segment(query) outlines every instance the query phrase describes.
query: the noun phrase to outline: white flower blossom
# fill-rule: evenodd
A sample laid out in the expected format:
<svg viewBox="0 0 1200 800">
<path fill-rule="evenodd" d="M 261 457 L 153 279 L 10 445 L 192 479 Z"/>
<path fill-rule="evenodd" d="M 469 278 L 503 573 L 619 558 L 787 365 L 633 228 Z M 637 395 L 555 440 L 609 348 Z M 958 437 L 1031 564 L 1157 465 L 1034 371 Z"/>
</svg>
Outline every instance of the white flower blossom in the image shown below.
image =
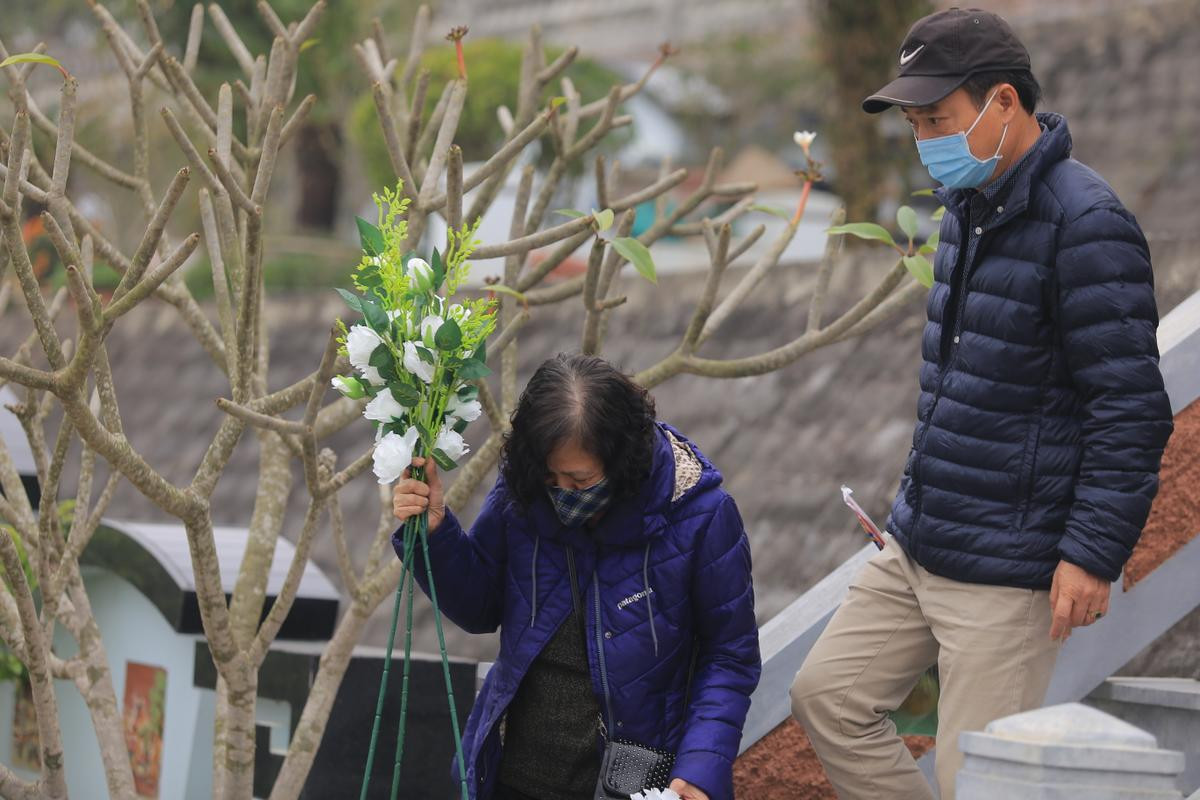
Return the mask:
<svg viewBox="0 0 1200 800">
<path fill-rule="evenodd" d="M 385 383 L 384 379 L 375 367 L 369 365 L 360 369 L 360 372 L 364 380 L 374 386 L 381 386 Z"/>
<path fill-rule="evenodd" d="M 413 258 L 408 261 L 407 266 L 411 281 L 423 288 L 432 288 L 433 271 L 429 263 L 422 259 L 418 258 Z"/>
<path fill-rule="evenodd" d="M 451 394 L 446 405 L 447 423 L 451 428 L 459 420 L 464 420 L 471 423 L 480 417 L 482 411 L 481 403 L 476 399 L 464 402 L 455 394 Z"/>
<path fill-rule="evenodd" d="M 353 325 L 348 332 L 346 340 L 346 346 L 349 360 L 354 367 L 365 371 L 369 366 L 369 360 L 372 353 L 383 341 L 376 332 L 366 325 Z"/>
<path fill-rule="evenodd" d="M 794 134 L 794 141 L 803 151 L 806 157 L 809 156 L 810 148 L 812 143 L 817 136 L 817 132 L 803 131 L 796 131 Z"/>
<path fill-rule="evenodd" d="M 460 304 L 452 304 L 447 311 L 447 316 L 454 318 L 458 323 L 462 324 L 466 322 L 470 319 L 471 313 L 470 309 Z"/>
<path fill-rule="evenodd" d="M 383 423 L 388 423 L 403 417 L 409 410 L 395 399 L 390 391 L 385 389 L 377 394 L 367 405 L 363 414 L 366 419 Z"/>
<path fill-rule="evenodd" d="M 359 399 L 365 396 L 365 390 L 359 381 L 355 378 L 342 376 L 341 375 L 332 377 L 331 382 L 332 387 L 343 395 L 351 399 Z"/>
<path fill-rule="evenodd" d="M 403 436 L 393 433 L 386 434 L 377 442 L 373 455 L 373 472 L 377 476 L 379 484 L 388 484 L 398 479 L 411 464 L 415 447 L 419 437 L 416 427 L 410 427 Z"/>
<path fill-rule="evenodd" d="M 432 342 L 437 332 L 444 323 L 443 317 L 436 315 L 427 315 L 422 321 L 420 327 L 420 338 L 428 344 Z"/>
<path fill-rule="evenodd" d="M 415 375 L 428 385 L 433 380 L 434 366 L 421 359 L 417 351 L 417 345 L 411 341 L 405 341 L 404 346 L 403 366 L 409 372 Z"/>
<path fill-rule="evenodd" d="M 443 428 L 439 433 L 434 445 L 435 449 L 441 450 L 449 459 L 456 462 L 469 452 L 469 447 L 460 434 L 448 428 Z"/>
</svg>

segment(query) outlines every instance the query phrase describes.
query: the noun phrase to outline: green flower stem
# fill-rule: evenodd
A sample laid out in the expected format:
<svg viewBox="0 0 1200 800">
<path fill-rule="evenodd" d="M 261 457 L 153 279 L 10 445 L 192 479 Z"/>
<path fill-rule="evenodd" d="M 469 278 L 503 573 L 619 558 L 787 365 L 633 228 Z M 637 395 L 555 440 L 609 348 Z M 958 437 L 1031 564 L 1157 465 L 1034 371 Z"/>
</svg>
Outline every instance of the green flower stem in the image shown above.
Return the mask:
<svg viewBox="0 0 1200 800">
<path fill-rule="evenodd" d="M 398 724 L 397 741 L 390 798 L 396 800 L 400 784 L 401 764 L 405 740 L 410 681 L 413 628 L 414 572 L 408 565 L 411 561 L 406 561 L 405 578 L 402 582 L 406 598 L 406 626 L 400 719 Z M 427 524 L 424 513 L 414 527 L 406 525 L 405 532 L 405 551 L 410 560 L 415 550 L 416 528 L 424 528 Z"/>
<path fill-rule="evenodd" d="M 411 517 L 404 525 L 405 556 L 400 584 L 397 589 L 380 686 L 367 757 L 360 794 L 360 800 L 367 800 L 370 781 L 381 722 L 392 657 L 393 647 L 403 593 L 402 591 L 405 575 L 411 573 L 411 559 L 415 549 L 415 537 L 411 532 L 413 526 Z"/>
<path fill-rule="evenodd" d="M 419 530 L 425 563 L 430 596 L 434 609 L 435 626 L 437 631 L 445 683 L 448 695 L 449 708 L 459 769 L 460 780 L 461 800 L 469 800 L 466 765 L 463 753 L 461 736 L 451 678 L 447 651 L 439 606 L 429 554 L 427 525 L 422 525 Z"/>
</svg>

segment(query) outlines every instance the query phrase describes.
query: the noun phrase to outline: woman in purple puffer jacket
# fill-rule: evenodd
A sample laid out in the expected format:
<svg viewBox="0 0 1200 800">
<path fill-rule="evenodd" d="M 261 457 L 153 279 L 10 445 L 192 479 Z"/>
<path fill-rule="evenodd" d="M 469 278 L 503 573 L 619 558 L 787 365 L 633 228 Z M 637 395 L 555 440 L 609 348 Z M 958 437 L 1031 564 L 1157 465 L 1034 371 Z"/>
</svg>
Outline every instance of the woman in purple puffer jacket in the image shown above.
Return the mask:
<svg viewBox="0 0 1200 800">
<path fill-rule="evenodd" d="M 405 478 L 394 489 L 394 511 L 399 520 L 429 510 L 430 558 L 443 613 L 464 630 L 477 633 L 501 632 L 500 652 L 473 707 L 463 738 L 468 782 L 475 800 L 591 800 L 597 783 L 605 736 L 675 753 L 670 786 L 685 800 L 732 800 L 732 772 L 751 695 L 761 668 L 754 610 L 749 545 L 734 501 L 721 487 L 721 474 L 684 435 L 655 419 L 654 402 L 647 392 L 600 358 L 562 355 L 545 362 L 530 380 L 514 414 L 501 461 L 501 473 L 469 533 L 445 505 L 435 464 L 428 463 L 428 485 Z M 424 563 L 415 572 L 426 592 Z"/>
</svg>

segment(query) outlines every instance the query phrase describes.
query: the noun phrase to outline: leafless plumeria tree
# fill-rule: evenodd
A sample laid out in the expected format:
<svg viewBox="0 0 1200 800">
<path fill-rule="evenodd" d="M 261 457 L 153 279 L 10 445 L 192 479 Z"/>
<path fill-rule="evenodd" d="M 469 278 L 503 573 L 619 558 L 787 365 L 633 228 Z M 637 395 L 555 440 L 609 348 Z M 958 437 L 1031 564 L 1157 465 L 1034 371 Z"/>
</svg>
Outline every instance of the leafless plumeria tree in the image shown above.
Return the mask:
<svg viewBox="0 0 1200 800">
<path fill-rule="evenodd" d="M 352 563 L 337 493 L 370 467 L 370 453 L 355 454 L 346 467 L 321 443 L 362 415 L 362 400 L 325 400 L 331 374 L 347 370 L 332 332 L 314 373 L 279 391 L 267 392 L 269 358 L 264 319 L 263 228 L 277 156 L 302 125 L 316 98 L 293 98 L 298 61 L 327 7 L 319 0 L 302 20 L 284 23 L 264 0 L 257 7 L 275 37 L 269 55 L 252 54 L 218 4 L 194 7 L 186 43 L 163 41 L 147 0 L 139 0 L 140 30 L 127 30 L 98 2 L 89 3 L 128 82 L 133 163 L 122 166 L 75 142 L 77 81 L 66 72 L 55 119 L 38 107 L 25 85 L 34 62 L 5 67 L 15 117 L 0 129 L 1 310 L 20 295 L 33 327 L 12 357 L 0 357 L 0 382 L 24 390 L 16 412 L 32 447 L 43 492 L 38 509 L 29 504 L 7 443 L 0 440 L 0 554 L 7 579 L 0 597 L 0 636 L 28 670 L 41 745 L 41 776 L 32 784 L 0 765 L 0 796 L 67 798 L 54 678 L 74 682 L 90 711 L 112 798 L 136 797 L 102 633 L 92 612 L 78 561 L 123 479 L 186 528 L 205 635 L 218 672 L 213 785 L 224 800 L 252 797 L 257 673 L 295 598 L 313 540 L 329 521 L 349 602 L 323 655 L 271 799 L 297 798 L 306 779 L 353 649 L 372 613 L 396 587 L 401 570 L 387 543 L 392 526 L 388 490 L 381 489 L 379 526 L 364 565 Z M 505 259 L 499 330 L 491 350 L 500 363 L 496 394 L 482 381 L 479 393 L 493 430 L 455 481 L 447 502 L 461 506 L 495 464 L 517 395 L 517 351 L 521 326 L 546 303 L 580 302 L 581 350 L 600 353 L 608 318 L 625 299 L 615 293 L 625 261 L 593 214 L 548 226 L 548 208 L 562 179 L 612 131 L 632 122 L 619 111 L 669 54 L 668 48 L 637 83 L 613 87 L 607 97 L 585 101 L 563 75 L 577 55 L 572 48 L 548 64 L 536 28 L 526 46 L 515 110 L 499 110 L 505 141 L 486 162 L 466 176 L 455 135 L 468 89 L 466 71 L 445 85 L 431 115 L 423 114 L 430 76 L 419 68 L 430 15 L 421 9 L 404 62 L 392 55 L 381 25 L 355 49 L 372 90 L 392 165 L 412 203 L 408 227 L 414 246 L 435 214 L 454 230 L 486 213 L 529 144 L 548 139 L 554 154 L 548 170 L 522 167 L 509 241 L 484 243 L 474 257 Z M 753 186 L 717 183 L 723 156 L 715 150 L 696 189 L 667 213 L 666 194 L 686 180 L 687 170 L 665 167 L 654 183 L 625 196 L 612 196 L 617 167 L 595 157 L 595 180 L 601 208 L 614 211 L 618 236 L 628 236 L 638 204 L 657 200 L 658 220 L 637 238 L 648 247 L 667 234 L 704 236 L 711 262 L 703 295 L 675 351 L 636 376 L 649 387 L 684 372 L 727 379 L 777 370 L 819 347 L 867 332 L 924 291 L 899 264 L 848 310 L 826 325 L 822 313 L 835 257 L 831 248 L 819 269 L 804 332 L 776 350 L 750 357 L 719 361 L 699 355 L 702 346 L 777 263 L 799 225 L 799 212 L 729 292 L 721 292 L 725 271 L 763 235 L 762 226 L 735 243 L 730 223 L 751 209 Z M 126 436 L 105 337 L 122 316 L 152 298 L 167 302 L 227 380 L 227 386 L 198 388 L 227 412 L 189 483 L 173 484 L 139 454 Z M 222 589 L 209 502 L 241 436 L 259 439 L 257 488 L 244 555 L 230 601 Z M 144 214 L 145 229 L 135 250 L 127 252 L 90 222 L 67 194 L 69 170 L 77 164 L 130 193 Z M 302 463 L 307 510 L 284 587 L 263 619 L 267 574 L 293 486 L 291 465 Z M 43 205 L 42 219 L 67 273 L 67 286 L 48 299 L 40 287 L 20 230 L 24 201 Z M 224 41 L 243 73 L 220 86 L 214 104 L 193 81 L 202 36 L 212 30 Z M 162 124 L 179 146 L 181 167 L 164 189 L 151 183 L 149 131 Z M 214 299 L 210 308 L 198 305 L 178 270 L 202 243 L 211 265 Z M 202 229 L 181 236 L 167 228 L 182 197 L 197 192 Z M 591 240 L 586 275 L 543 285 L 550 271 Z M 93 266 L 100 259 L 123 275 L 111 297 L 103 301 L 93 286 Z M 51 646 L 59 626 L 79 644 L 75 656 L 61 657 Z M 80 453 L 77 485 L 60 485 L 70 454 Z M 53 164 L 42 164 L 32 146 L 37 136 L 54 145 Z M 69 309 L 75 316 L 71 337 L 62 335 L 56 319 Z M 245 117 L 245 136 L 235 135 L 235 106 Z M 552 248 L 536 266 L 529 264 L 531 250 Z M 562 100 L 542 101 L 550 86 L 561 86 Z M 714 201 L 733 206 L 715 216 L 705 214 Z M 59 514 L 59 502 L 73 496 L 73 514 Z"/>
</svg>

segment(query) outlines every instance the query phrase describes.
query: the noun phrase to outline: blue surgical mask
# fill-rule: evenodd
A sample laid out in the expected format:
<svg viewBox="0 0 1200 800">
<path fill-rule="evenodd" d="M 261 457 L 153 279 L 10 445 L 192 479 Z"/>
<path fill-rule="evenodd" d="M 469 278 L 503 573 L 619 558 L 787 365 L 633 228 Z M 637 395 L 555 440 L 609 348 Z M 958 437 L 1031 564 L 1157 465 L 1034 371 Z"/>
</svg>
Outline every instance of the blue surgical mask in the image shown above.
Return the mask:
<svg viewBox="0 0 1200 800">
<path fill-rule="evenodd" d="M 972 154 L 967 137 L 975 128 L 995 96 L 994 92 L 967 131 L 930 139 L 915 141 L 922 162 L 927 168 L 931 176 L 946 187 L 953 189 L 978 188 L 994 173 L 996 163 L 1001 159 L 1000 151 L 1009 125 L 1004 126 L 1000 142 L 993 157 L 981 160 Z"/>
</svg>

